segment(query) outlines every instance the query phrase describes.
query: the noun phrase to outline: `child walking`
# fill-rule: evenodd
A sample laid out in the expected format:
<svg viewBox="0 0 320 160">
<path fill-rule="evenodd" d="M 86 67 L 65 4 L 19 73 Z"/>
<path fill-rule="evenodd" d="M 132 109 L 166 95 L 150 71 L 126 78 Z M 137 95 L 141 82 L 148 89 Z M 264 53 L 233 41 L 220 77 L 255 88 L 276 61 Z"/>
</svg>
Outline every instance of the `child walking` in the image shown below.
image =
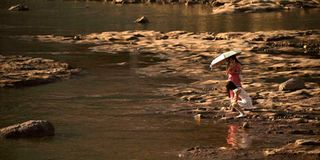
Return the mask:
<svg viewBox="0 0 320 160">
<path fill-rule="evenodd" d="M 228 81 L 232 81 L 237 87 L 241 87 L 241 75 L 240 77 L 241 71 L 241 63 L 237 58 L 235 54 L 227 59 L 227 66 L 226 73 L 228 77 Z M 231 99 L 234 97 L 234 93 L 230 90 L 227 89 L 228 95 Z"/>
<path fill-rule="evenodd" d="M 240 108 L 253 108 L 252 101 L 250 97 L 246 91 L 241 87 L 237 87 L 232 81 L 228 81 L 226 86 L 228 94 L 231 92 L 233 92 L 234 96 L 232 97 L 230 97 L 231 103 L 230 107 L 236 109 L 239 113 L 240 114 L 236 117 L 239 118 L 244 117 L 246 116 L 242 109 Z"/>
</svg>

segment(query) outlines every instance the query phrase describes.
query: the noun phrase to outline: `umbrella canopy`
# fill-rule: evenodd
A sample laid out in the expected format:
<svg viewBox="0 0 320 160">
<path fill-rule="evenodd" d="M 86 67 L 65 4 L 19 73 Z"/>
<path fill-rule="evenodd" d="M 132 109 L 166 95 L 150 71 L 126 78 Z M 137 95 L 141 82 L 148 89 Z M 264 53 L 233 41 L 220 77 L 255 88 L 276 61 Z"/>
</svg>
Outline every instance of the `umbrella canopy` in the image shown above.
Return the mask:
<svg viewBox="0 0 320 160">
<path fill-rule="evenodd" d="M 210 66 L 211 70 L 213 66 L 220 63 L 221 62 L 222 62 L 228 58 L 234 55 L 241 53 L 241 51 L 229 51 L 221 54 L 217 57 L 211 62 Z"/>
</svg>

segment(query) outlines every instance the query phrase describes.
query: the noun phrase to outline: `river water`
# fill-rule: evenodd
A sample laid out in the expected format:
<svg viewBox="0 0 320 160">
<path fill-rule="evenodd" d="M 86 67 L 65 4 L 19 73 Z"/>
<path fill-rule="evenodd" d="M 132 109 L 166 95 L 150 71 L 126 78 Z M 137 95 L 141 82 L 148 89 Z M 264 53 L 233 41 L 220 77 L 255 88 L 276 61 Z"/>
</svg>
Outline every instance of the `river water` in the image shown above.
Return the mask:
<svg viewBox="0 0 320 160">
<path fill-rule="evenodd" d="M 136 69 L 157 63 L 157 59 L 153 57 L 141 56 L 129 53 L 119 55 L 104 53 L 96 53 L 89 51 L 85 45 L 76 45 L 37 42 L 21 40 L 20 36 L 45 34 L 66 35 L 82 34 L 95 32 L 133 30 L 154 30 L 161 31 L 184 30 L 198 32 L 251 31 L 285 29 L 320 29 L 319 15 L 320 10 L 316 9 L 304 11 L 296 10 L 287 12 L 229 15 L 210 15 L 210 8 L 204 6 L 164 5 L 114 5 L 98 2 L 47 0 L 29 0 L 24 2 L 32 9 L 26 12 L 9 12 L 6 8 L 23 1 L 1 0 L 0 5 L 0 53 L 4 55 L 22 55 L 49 58 L 68 63 L 72 66 L 82 68 L 82 72 L 71 79 L 49 84 L 31 87 L 12 89 L 0 89 L 0 127 L 32 119 L 46 119 L 52 122 L 56 129 L 56 135 L 50 138 L 15 140 L 0 140 L 0 159 L 9 160 L 62 159 L 66 160 L 85 159 L 97 160 L 102 159 L 178 159 L 178 153 L 183 149 L 199 145 L 222 146 L 227 146 L 228 130 L 228 126 L 205 121 L 199 124 L 190 116 L 167 114 L 160 113 L 175 105 L 179 105 L 180 101 L 166 97 L 158 92 L 159 88 L 180 83 L 187 83 L 193 81 L 180 77 L 147 78 L 136 74 Z M 136 18 L 143 15 L 147 16 L 152 22 L 146 26 L 133 23 Z M 253 147 L 265 144 L 256 142 Z"/>
</svg>

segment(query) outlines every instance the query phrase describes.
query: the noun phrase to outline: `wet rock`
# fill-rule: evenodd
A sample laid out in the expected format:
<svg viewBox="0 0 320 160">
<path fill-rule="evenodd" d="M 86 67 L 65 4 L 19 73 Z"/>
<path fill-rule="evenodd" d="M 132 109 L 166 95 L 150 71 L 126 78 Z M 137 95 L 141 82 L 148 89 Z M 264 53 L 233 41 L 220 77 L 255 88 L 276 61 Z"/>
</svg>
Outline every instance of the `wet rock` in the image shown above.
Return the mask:
<svg viewBox="0 0 320 160">
<path fill-rule="evenodd" d="M 12 11 L 28 11 L 29 9 L 30 8 L 26 5 L 21 4 L 17 4 L 17 5 L 12 6 L 7 10 Z"/>
<path fill-rule="evenodd" d="M 295 143 L 290 143 L 282 147 L 273 149 L 268 149 L 264 151 L 264 155 L 268 157 L 269 158 L 276 158 L 280 159 L 282 158 L 305 159 L 319 159 L 320 151 L 320 139 L 299 139 L 294 142 Z"/>
<path fill-rule="evenodd" d="M 40 58 L 36 58 L 20 56 L 0 56 L 0 87 L 20 87 L 36 85 L 53 82 L 60 79 L 64 79 L 69 78 L 74 74 L 80 72 L 80 70 L 71 68 L 68 64 L 54 61 L 54 60 Z"/>
<path fill-rule="evenodd" d="M 49 121 L 43 120 L 29 120 L 29 121 L 22 123 L 14 125 L 13 125 L 0 129 L 0 137 L 5 138 L 23 138 L 36 137 L 53 136 L 55 131 L 54 127 Z"/>
<path fill-rule="evenodd" d="M 298 78 L 292 78 L 288 80 L 279 85 L 279 91 L 293 91 L 305 88 L 305 83 L 302 79 Z"/>
<path fill-rule="evenodd" d="M 139 23 L 144 24 L 149 23 L 149 20 L 144 16 L 141 17 L 135 20 L 135 23 Z"/>
</svg>

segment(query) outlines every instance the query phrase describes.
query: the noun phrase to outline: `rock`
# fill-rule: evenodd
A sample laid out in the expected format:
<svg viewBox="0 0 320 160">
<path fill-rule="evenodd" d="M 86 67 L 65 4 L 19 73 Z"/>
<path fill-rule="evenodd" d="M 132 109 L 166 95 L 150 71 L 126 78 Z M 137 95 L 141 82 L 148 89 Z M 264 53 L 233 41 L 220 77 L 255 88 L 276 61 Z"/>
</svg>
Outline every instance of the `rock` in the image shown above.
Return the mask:
<svg viewBox="0 0 320 160">
<path fill-rule="evenodd" d="M 292 160 L 292 158 L 295 159 L 319 159 L 320 151 L 320 139 L 299 139 L 294 142 L 295 143 L 290 143 L 282 147 L 273 149 L 268 149 L 264 151 L 264 155 L 268 157 L 268 159 L 274 157 L 274 158 L 278 157 L 278 159 L 282 159 L 279 157 L 284 156 L 286 157 L 286 159 L 291 157 Z"/>
<path fill-rule="evenodd" d="M 305 88 L 305 84 L 303 80 L 299 78 L 292 78 L 288 80 L 279 85 L 279 91 L 293 91 Z"/>
<path fill-rule="evenodd" d="M 316 8 L 320 7 L 319 2 L 317 1 L 304 0 L 294 1 L 280 0 L 282 1 L 276 0 L 234 0 L 232 1 L 221 1 L 223 2 L 217 1 L 211 3 L 214 8 L 213 9 L 213 14 L 233 13 L 242 12 L 240 13 L 246 12 L 244 13 L 251 12 L 262 12 L 279 11 L 291 9 L 296 8 Z"/>
<path fill-rule="evenodd" d="M 0 137 L 5 138 L 20 138 L 39 137 L 50 136 L 54 136 L 55 132 L 54 126 L 48 121 L 44 120 L 29 120 L 29 121 L 22 123 L 14 125 L 13 125 L 0 129 Z"/>
<path fill-rule="evenodd" d="M 21 87 L 30 86 L 48 83 L 61 79 L 70 78 L 72 74 L 75 74 L 81 71 L 78 69 L 73 69 L 66 63 L 57 62 L 53 60 L 40 58 L 36 58 L 20 56 L 0 56 L 0 87 Z"/>
<path fill-rule="evenodd" d="M 144 24 L 149 23 L 149 20 L 144 16 L 141 17 L 135 20 L 135 23 L 139 23 Z"/>
<path fill-rule="evenodd" d="M 221 6 L 217 7 L 213 9 L 213 14 L 233 13 L 242 12 L 248 13 L 249 12 L 266 12 L 283 10 L 283 8 L 282 6 L 271 1 L 259 1 L 254 3 L 251 1 L 239 0 L 241 1 L 230 1 Z"/>
<path fill-rule="evenodd" d="M 26 5 L 18 4 L 14 6 L 12 6 L 7 10 L 12 11 L 28 11 L 29 9 L 30 8 Z"/>
<path fill-rule="evenodd" d="M 295 146 L 320 146 L 320 140 L 318 139 L 319 140 L 309 139 L 299 139 L 295 141 Z"/>
</svg>

